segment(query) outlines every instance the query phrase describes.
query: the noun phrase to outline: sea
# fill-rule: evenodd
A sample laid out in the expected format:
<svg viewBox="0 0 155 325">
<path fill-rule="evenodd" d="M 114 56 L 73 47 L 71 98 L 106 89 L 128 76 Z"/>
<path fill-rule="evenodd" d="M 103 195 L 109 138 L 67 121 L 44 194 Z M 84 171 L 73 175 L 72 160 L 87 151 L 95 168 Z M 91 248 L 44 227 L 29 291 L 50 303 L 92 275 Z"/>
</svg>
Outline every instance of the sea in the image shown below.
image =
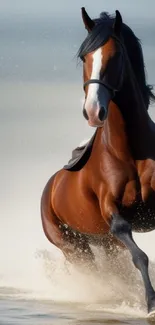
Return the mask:
<svg viewBox="0 0 155 325">
<path fill-rule="evenodd" d="M 62 253 L 47 240 L 42 229 L 40 213 L 40 200 L 43 188 L 52 174 L 63 166 L 70 159 L 72 150 L 83 140 L 89 138 L 94 131 L 83 118 L 82 111 L 83 88 L 82 83 L 82 65 L 77 59 L 76 55 L 79 47 L 86 35 L 81 19 L 79 10 L 79 16 L 63 18 L 57 14 L 45 17 L 34 15 L 0 15 L 0 22 L 0 189 L 0 325 L 37 325 L 45 325 L 64 324 L 81 325 L 148 324 L 143 284 L 139 272 L 133 267 L 130 255 L 126 252 L 121 252 L 112 269 L 102 250 L 94 248 L 98 265 L 98 271 L 94 274 L 86 268 L 77 268 L 66 263 Z M 133 17 L 126 12 L 124 19 L 132 28 L 141 41 L 143 49 L 148 83 L 155 84 L 155 27 L 154 20 L 138 17 L 138 11 Z M 135 241 L 148 255 L 150 259 L 150 273 L 152 281 L 155 287 L 155 231 L 145 234 L 134 234 Z M 155 108 L 152 104 L 149 111 L 155 121 Z"/>
</svg>

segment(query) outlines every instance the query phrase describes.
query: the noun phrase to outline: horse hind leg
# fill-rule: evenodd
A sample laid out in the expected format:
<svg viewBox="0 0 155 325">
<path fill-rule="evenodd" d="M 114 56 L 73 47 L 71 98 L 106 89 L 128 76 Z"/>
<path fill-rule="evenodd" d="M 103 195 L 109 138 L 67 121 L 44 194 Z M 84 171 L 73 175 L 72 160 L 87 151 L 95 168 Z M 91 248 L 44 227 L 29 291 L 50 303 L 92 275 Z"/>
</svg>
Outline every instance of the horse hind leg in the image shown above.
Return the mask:
<svg viewBox="0 0 155 325">
<path fill-rule="evenodd" d="M 45 234 L 49 241 L 61 250 L 66 258 L 69 262 L 79 264 L 91 262 L 93 265 L 94 261 L 94 256 L 90 247 L 89 248 L 89 243 L 86 237 L 82 234 L 73 231 L 67 226 L 62 224 L 57 217 L 54 212 L 51 206 L 51 197 L 52 185 L 54 180 L 55 174 L 48 182 L 44 189 L 41 200 L 41 213 L 42 223 Z"/>
<path fill-rule="evenodd" d="M 94 265 L 94 255 L 89 245 L 89 243 L 86 237 L 82 234 L 78 233 L 74 231 L 69 227 L 65 224 L 60 223 L 56 216 L 52 212 L 52 217 L 50 223 L 50 227 L 48 223 L 48 231 L 46 228 L 46 234 L 51 243 L 58 247 L 61 250 L 65 257 L 67 261 L 73 264 L 78 265 L 84 265 L 82 264 L 88 265 L 92 268 Z"/>
<path fill-rule="evenodd" d="M 88 265 L 92 268 L 96 267 L 95 266 L 95 258 L 93 253 L 89 245 L 89 241 L 88 239 L 85 235 L 73 230 L 69 227 L 67 225 L 61 224 L 59 227 L 61 228 L 63 235 L 64 240 L 67 245 L 67 249 L 62 248 L 62 250 L 67 260 L 72 263 L 77 264 L 84 265 L 82 264 Z"/>
</svg>

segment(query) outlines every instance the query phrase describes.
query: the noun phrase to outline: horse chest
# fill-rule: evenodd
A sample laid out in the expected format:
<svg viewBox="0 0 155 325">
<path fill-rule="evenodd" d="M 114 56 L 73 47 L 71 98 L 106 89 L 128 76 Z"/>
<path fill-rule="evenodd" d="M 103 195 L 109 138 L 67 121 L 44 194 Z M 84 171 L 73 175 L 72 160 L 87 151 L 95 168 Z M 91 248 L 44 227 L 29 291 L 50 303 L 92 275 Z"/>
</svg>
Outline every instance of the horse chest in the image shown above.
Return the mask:
<svg viewBox="0 0 155 325">
<path fill-rule="evenodd" d="M 123 192 L 125 188 L 126 183 L 131 179 L 134 178 L 135 170 L 132 163 L 115 158 L 117 157 L 109 156 L 105 155 L 103 162 L 101 166 L 102 170 L 102 174 L 103 180 L 107 185 L 108 186 L 108 190 L 110 190 L 114 196 L 115 197 L 119 197 Z"/>
</svg>

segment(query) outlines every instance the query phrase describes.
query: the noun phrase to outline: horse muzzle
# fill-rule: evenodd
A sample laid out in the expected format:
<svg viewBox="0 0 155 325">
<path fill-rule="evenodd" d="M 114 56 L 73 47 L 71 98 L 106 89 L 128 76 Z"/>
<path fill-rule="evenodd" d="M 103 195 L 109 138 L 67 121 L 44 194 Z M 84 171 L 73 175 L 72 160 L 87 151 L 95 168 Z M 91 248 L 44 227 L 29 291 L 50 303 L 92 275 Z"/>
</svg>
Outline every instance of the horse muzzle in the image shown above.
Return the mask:
<svg viewBox="0 0 155 325">
<path fill-rule="evenodd" d="M 111 100 L 114 96 L 113 91 L 102 84 L 102 89 L 100 86 L 97 93 L 97 96 L 95 100 L 87 101 L 87 97 L 86 99 L 83 110 L 83 114 L 86 119 L 87 119 L 90 126 L 98 127 L 102 127 L 105 119 L 107 118 L 108 112 L 108 107 Z M 90 82 L 92 80 L 89 80 L 89 84 Z"/>
</svg>

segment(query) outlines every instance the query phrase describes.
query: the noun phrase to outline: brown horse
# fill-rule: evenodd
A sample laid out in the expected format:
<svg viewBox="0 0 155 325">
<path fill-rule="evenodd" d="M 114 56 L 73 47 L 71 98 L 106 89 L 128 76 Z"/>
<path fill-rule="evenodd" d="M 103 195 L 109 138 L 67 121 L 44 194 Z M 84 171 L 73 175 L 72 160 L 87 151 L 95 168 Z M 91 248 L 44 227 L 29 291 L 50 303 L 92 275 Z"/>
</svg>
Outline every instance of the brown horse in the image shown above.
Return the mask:
<svg viewBox="0 0 155 325">
<path fill-rule="evenodd" d="M 69 261 L 85 260 L 94 260 L 94 256 L 89 244 L 94 241 L 99 244 L 104 246 L 107 252 L 111 245 L 125 247 L 130 251 L 134 264 L 140 271 L 144 282 L 148 312 L 153 316 L 155 312 L 155 293 L 150 280 L 148 270 L 148 257 L 135 243 L 132 236 L 132 231 L 145 232 L 155 229 L 155 125 L 148 115 L 148 108 L 150 99 L 153 95 L 150 88 L 146 84 L 142 51 L 139 41 L 129 27 L 123 23 L 120 14 L 117 10 L 115 19 L 102 12 L 99 19 L 92 20 L 82 7 L 82 16 L 88 34 L 79 51 L 78 56 L 83 60 L 84 88 L 85 92 L 84 115 L 90 125 L 96 127 L 96 131 L 90 142 L 84 148 L 79 150 L 79 156 L 76 151 L 73 159 L 69 165 L 59 171 L 50 178 L 43 192 L 41 202 L 41 213 L 44 232 L 51 243 L 57 246 L 64 254 Z"/>
</svg>

